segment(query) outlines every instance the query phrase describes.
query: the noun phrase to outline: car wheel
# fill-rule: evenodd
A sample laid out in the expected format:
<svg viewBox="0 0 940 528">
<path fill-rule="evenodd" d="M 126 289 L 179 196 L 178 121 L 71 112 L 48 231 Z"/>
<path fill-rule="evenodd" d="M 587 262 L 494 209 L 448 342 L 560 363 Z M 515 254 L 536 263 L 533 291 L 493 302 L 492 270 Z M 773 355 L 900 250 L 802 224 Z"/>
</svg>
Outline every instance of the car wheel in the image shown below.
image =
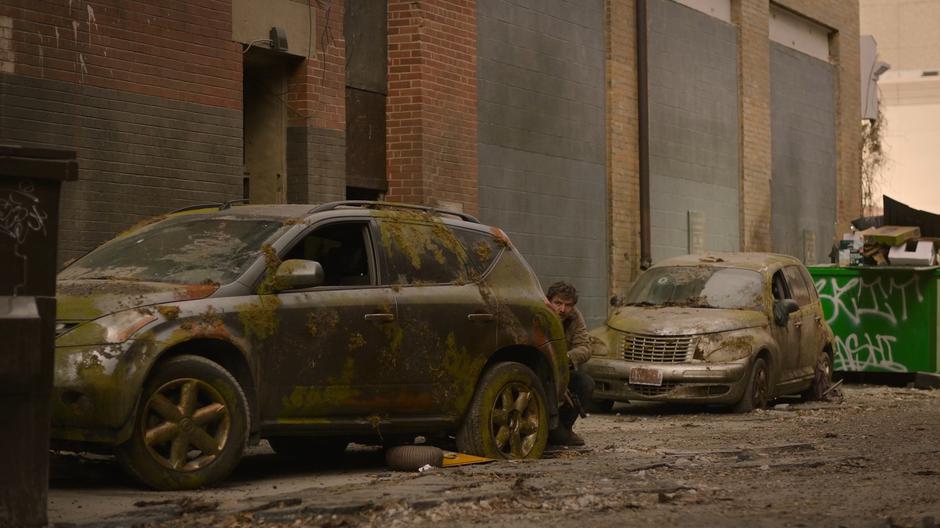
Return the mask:
<svg viewBox="0 0 940 528">
<path fill-rule="evenodd" d="M 479 382 L 465 419 L 456 436 L 458 450 L 465 453 L 492 458 L 512 459 L 539 458 L 546 447 L 549 427 L 545 393 L 540 381 L 531 369 L 518 362 L 503 362 L 492 366 L 484 374 Z"/>
<path fill-rule="evenodd" d="M 231 374 L 218 364 L 202 357 L 186 355 L 170 359 L 156 366 L 145 387 L 137 412 L 131 438 L 116 448 L 117 460 L 126 471 L 146 485 L 159 490 L 178 490 L 204 487 L 225 478 L 238 464 L 245 446 L 250 418 L 247 400 L 239 384 Z"/>
<path fill-rule="evenodd" d="M 817 400 L 823 398 L 823 392 L 827 390 L 832 384 L 832 371 L 833 373 L 832 361 L 828 353 L 822 352 L 818 358 L 811 387 L 800 394 L 803 400 Z"/>
<path fill-rule="evenodd" d="M 304 461 L 322 461 L 341 455 L 346 449 L 349 443 L 345 440 L 337 438 L 285 437 L 271 437 L 267 439 L 270 445 L 277 455 L 286 458 Z"/>
<path fill-rule="evenodd" d="M 587 403 L 587 409 L 589 412 L 600 413 L 610 413 L 612 410 L 615 403 L 613 400 L 605 399 L 593 399 Z"/>
<path fill-rule="evenodd" d="M 761 409 L 767 406 L 770 392 L 770 381 L 769 370 L 763 358 L 757 358 L 752 367 L 747 387 L 742 398 L 734 408 L 735 412 L 743 413 L 748 412 L 756 408 Z"/>
</svg>

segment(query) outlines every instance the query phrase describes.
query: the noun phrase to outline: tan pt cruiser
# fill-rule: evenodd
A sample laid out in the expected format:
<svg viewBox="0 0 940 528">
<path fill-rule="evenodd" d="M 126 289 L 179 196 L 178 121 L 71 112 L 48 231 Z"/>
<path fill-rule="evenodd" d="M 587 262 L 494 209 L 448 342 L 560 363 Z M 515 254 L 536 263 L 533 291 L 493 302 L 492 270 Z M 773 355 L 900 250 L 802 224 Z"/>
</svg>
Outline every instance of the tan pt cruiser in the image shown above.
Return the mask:
<svg viewBox="0 0 940 528">
<path fill-rule="evenodd" d="M 591 333 L 607 343 L 606 355 L 595 355 L 583 368 L 595 381 L 595 407 L 610 408 L 614 401 L 644 400 L 731 405 L 740 413 L 763 407 L 776 396 L 800 393 L 808 396 L 831 377 L 833 335 L 825 319 L 813 281 L 800 261 L 789 256 L 760 253 L 718 253 L 665 259 L 642 274 L 604 325 Z"/>
</svg>

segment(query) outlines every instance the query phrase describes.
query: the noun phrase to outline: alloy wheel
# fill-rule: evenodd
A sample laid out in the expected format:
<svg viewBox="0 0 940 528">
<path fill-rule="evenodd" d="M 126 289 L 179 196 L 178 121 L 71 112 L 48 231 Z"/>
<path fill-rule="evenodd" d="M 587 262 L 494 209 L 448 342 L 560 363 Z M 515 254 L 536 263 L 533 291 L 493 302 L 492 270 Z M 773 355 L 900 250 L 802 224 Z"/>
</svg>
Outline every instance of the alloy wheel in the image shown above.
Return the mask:
<svg viewBox="0 0 940 528">
<path fill-rule="evenodd" d="M 521 383 L 514 382 L 506 385 L 501 389 L 494 402 L 491 418 L 491 430 L 497 449 L 508 458 L 525 458 L 536 444 L 540 426 L 540 415 L 539 402 L 533 393 L 532 389 Z"/>
<path fill-rule="evenodd" d="M 204 381 L 190 378 L 170 380 L 154 391 L 148 399 L 141 417 L 144 443 L 149 454 L 162 466 L 178 471 L 195 471 L 213 462 L 220 453 L 228 439 L 231 427 L 231 418 L 223 397 L 216 389 Z"/>
</svg>

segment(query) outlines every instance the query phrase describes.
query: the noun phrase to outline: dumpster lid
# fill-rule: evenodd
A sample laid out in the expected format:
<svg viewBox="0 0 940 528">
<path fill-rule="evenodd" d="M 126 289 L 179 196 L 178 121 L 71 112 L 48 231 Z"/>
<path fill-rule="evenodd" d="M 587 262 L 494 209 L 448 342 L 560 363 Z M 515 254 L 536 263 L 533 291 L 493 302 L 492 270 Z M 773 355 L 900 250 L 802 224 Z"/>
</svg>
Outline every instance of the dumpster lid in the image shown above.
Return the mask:
<svg viewBox="0 0 940 528">
<path fill-rule="evenodd" d="M 835 270 L 872 271 L 932 271 L 940 269 L 939 265 L 929 266 L 899 266 L 895 265 L 877 266 L 839 266 L 832 264 L 819 264 L 817 265 L 808 265 L 807 268 L 811 270 Z"/>
<path fill-rule="evenodd" d="M 56 149 L 30 148 L 11 145 L 0 145 L 0 177 L 8 176 L 63 181 L 69 181 L 77 179 L 78 173 L 78 164 L 75 151 Z"/>
</svg>

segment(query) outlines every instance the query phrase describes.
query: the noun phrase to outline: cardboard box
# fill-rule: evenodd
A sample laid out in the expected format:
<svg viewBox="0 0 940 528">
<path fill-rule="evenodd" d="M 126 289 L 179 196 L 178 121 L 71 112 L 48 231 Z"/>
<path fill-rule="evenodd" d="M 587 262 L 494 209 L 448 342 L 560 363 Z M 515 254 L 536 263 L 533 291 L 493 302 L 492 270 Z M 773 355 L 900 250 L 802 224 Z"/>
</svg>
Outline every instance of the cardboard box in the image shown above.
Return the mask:
<svg viewBox="0 0 940 528">
<path fill-rule="evenodd" d="M 891 248 L 888 257 L 891 265 L 912 266 L 931 266 L 935 264 L 936 260 L 936 254 L 933 241 L 925 240 L 919 240 L 919 241 L 898 245 Z"/>
<path fill-rule="evenodd" d="M 920 238 L 920 231 L 919 227 L 903 226 L 884 226 L 882 227 L 864 231 L 865 243 L 877 243 L 893 247 L 903 244 L 909 240 Z"/>
</svg>

